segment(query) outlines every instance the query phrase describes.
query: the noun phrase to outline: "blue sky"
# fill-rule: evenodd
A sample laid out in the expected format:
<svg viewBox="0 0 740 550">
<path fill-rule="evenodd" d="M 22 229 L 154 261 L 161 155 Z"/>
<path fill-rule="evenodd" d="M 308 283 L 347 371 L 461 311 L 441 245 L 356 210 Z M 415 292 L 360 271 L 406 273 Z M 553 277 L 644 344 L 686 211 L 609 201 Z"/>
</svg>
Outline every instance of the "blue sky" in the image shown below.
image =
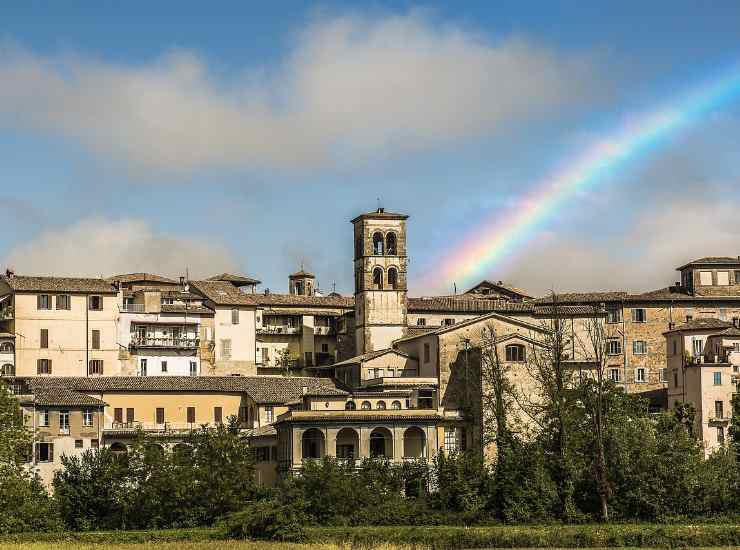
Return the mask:
<svg viewBox="0 0 740 550">
<path fill-rule="evenodd" d="M 496 2 L 418 4 L 408 2 L 338 3 L 177 2 L 6 3 L 0 9 L 0 147 L 3 169 L 0 209 L 5 219 L 0 260 L 20 272 L 93 275 L 142 270 L 179 274 L 187 267 L 195 277 L 231 269 L 257 276 L 273 291 L 285 291 L 288 274 L 302 263 L 316 272 L 322 288 L 351 292 L 351 217 L 374 208 L 378 197 L 386 208 L 409 213 L 410 294 L 452 291 L 452 280 L 427 289 L 419 281 L 484 222 L 502 215 L 543 175 L 604 135 L 627 116 L 656 108 L 683 91 L 709 81 L 740 60 L 740 4 L 680 2 Z M 735 206 L 739 198 L 740 99 L 708 115 L 584 193 L 574 197 L 488 275 L 540 293 L 550 289 L 647 289 L 673 283 L 675 266 L 696 255 L 740 255 L 740 231 Z"/>
</svg>

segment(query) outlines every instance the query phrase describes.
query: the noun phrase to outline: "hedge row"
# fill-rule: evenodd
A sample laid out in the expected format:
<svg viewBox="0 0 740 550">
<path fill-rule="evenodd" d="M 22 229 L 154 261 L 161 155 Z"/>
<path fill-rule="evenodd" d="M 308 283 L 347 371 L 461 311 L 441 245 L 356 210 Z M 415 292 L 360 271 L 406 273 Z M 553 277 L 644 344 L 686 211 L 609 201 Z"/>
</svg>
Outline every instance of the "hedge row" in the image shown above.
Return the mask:
<svg viewBox="0 0 740 550">
<path fill-rule="evenodd" d="M 722 546 L 740 545 L 740 525 L 733 524 L 671 525 L 647 524 L 614 524 L 606 525 L 495 526 L 491 527 L 359 527 L 337 528 L 306 528 L 307 542 L 328 543 L 344 543 L 359 547 L 370 547 L 383 543 L 403 545 L 417 545 L 438 550 L 466 548 L 533 548 L 556 547 L 576 548 L 593 547 L 645 547 L 662 548 Z"/>
<path fill-rule="evenodd" d="M 213 528 L 189 528 L 187 529 L 138 530 L 127 531 L 123 530 L 105 531 L 70 531 L 35 533 L 19 533 L 0 536 L 0 543 L 59 542 L 93 544 L 127 544 L 157 542 L 178 542 L 183 541 L 194 542 L 214 540 L 223 538 L 220 530 Z"/>
</svg>

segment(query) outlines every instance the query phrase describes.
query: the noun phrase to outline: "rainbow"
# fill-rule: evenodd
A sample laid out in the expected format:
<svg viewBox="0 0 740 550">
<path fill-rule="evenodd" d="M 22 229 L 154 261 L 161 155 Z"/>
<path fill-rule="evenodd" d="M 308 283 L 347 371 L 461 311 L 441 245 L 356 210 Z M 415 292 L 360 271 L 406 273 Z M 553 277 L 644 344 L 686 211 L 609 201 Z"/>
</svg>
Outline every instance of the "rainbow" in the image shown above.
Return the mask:
<svg viewBox="0 0 740 550">
<path fill-rule="evenodd" d="M 740 65 L 724 76 L 693 90 L 661 108 L 636 117 L 629 117 L 620 124 L 614 133 L 593 143 L 578 156 L 564 163 L 533 186 L 533 190 L 518 200 L 509 211 L 502 213 L 496 212 L 495 216 L 479 225 L 456 247 L 455 251 L 436 265 L 442 267 L 429 274 L 434 278 L 430 286 L 449 287 L 453 281 L 459 284 L 476 282 L 524 243 L 573 195 L 598 185 L 608 175 L 632 159 L 660 143 L 664 138 L 697 121 L 708 112 L 722 106 L 740 95 Z"/>
</svg>

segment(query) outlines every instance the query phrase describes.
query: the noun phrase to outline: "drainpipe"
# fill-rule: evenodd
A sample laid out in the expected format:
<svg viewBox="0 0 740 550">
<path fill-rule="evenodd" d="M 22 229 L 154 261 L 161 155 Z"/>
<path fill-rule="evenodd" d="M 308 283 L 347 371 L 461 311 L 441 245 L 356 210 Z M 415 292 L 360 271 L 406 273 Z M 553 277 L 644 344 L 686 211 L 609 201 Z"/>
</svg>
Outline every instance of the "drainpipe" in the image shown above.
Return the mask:
<svg viewBox="0 0 740 550">
<path fill-rule="evenodd" d="M 627 359 L 626 338 L 625 312 L 624 303 L 624 297 L 621 301 L 622 331 L 622 341 L 623 363 L 624 385 L 625 389 L 625 393 L 629 393 L 629 387 L 627 381 L 627 377 L 628 363 Z"/>
<path fill-rule="evenodd" d="M 85 376 L 89 378 L 89 304 L 89 293 L 86 296 L 86 303 L 85 336 L 85 363 L 84 367 L 85 371 Z"/>
</svg>

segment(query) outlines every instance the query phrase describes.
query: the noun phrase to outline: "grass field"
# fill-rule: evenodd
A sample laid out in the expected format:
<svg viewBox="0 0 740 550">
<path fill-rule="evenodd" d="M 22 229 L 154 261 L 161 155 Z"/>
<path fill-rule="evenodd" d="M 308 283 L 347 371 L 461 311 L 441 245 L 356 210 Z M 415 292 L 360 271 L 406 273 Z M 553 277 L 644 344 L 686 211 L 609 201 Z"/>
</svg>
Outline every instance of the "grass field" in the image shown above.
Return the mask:
<svg viewBox="0 0 740 550">
<path fill-rule="evenodd" d="M 0 543 L 0 550 L 58 550 L 62 549 L 67 550 L 348 550 L 370 547 L 354 547 L 345 545 L 323 544 L 296 544 L 261 542 L 233 541 L 223 541 L 215 540 L 206 542 L 153 542 L 130 544 L 107 544 L 65 543 L 61 545 L 57 543 Z M 382 544 L 371 548 L 375 550 L 419 550 L 424 547 L 400 546 Z M 691 550 L 729 550 L 739 547 L 717 547 L 695 548 Z M 622 547 L 621 550 L 636 550 L 638 549 Z M 598 550 L 585 548 L 579 550 Z M 552 550 L 570 550 L 553 548 Z M 534 549 L 519 549 L 523 550 L 536 550 Z"/>
</svg>

